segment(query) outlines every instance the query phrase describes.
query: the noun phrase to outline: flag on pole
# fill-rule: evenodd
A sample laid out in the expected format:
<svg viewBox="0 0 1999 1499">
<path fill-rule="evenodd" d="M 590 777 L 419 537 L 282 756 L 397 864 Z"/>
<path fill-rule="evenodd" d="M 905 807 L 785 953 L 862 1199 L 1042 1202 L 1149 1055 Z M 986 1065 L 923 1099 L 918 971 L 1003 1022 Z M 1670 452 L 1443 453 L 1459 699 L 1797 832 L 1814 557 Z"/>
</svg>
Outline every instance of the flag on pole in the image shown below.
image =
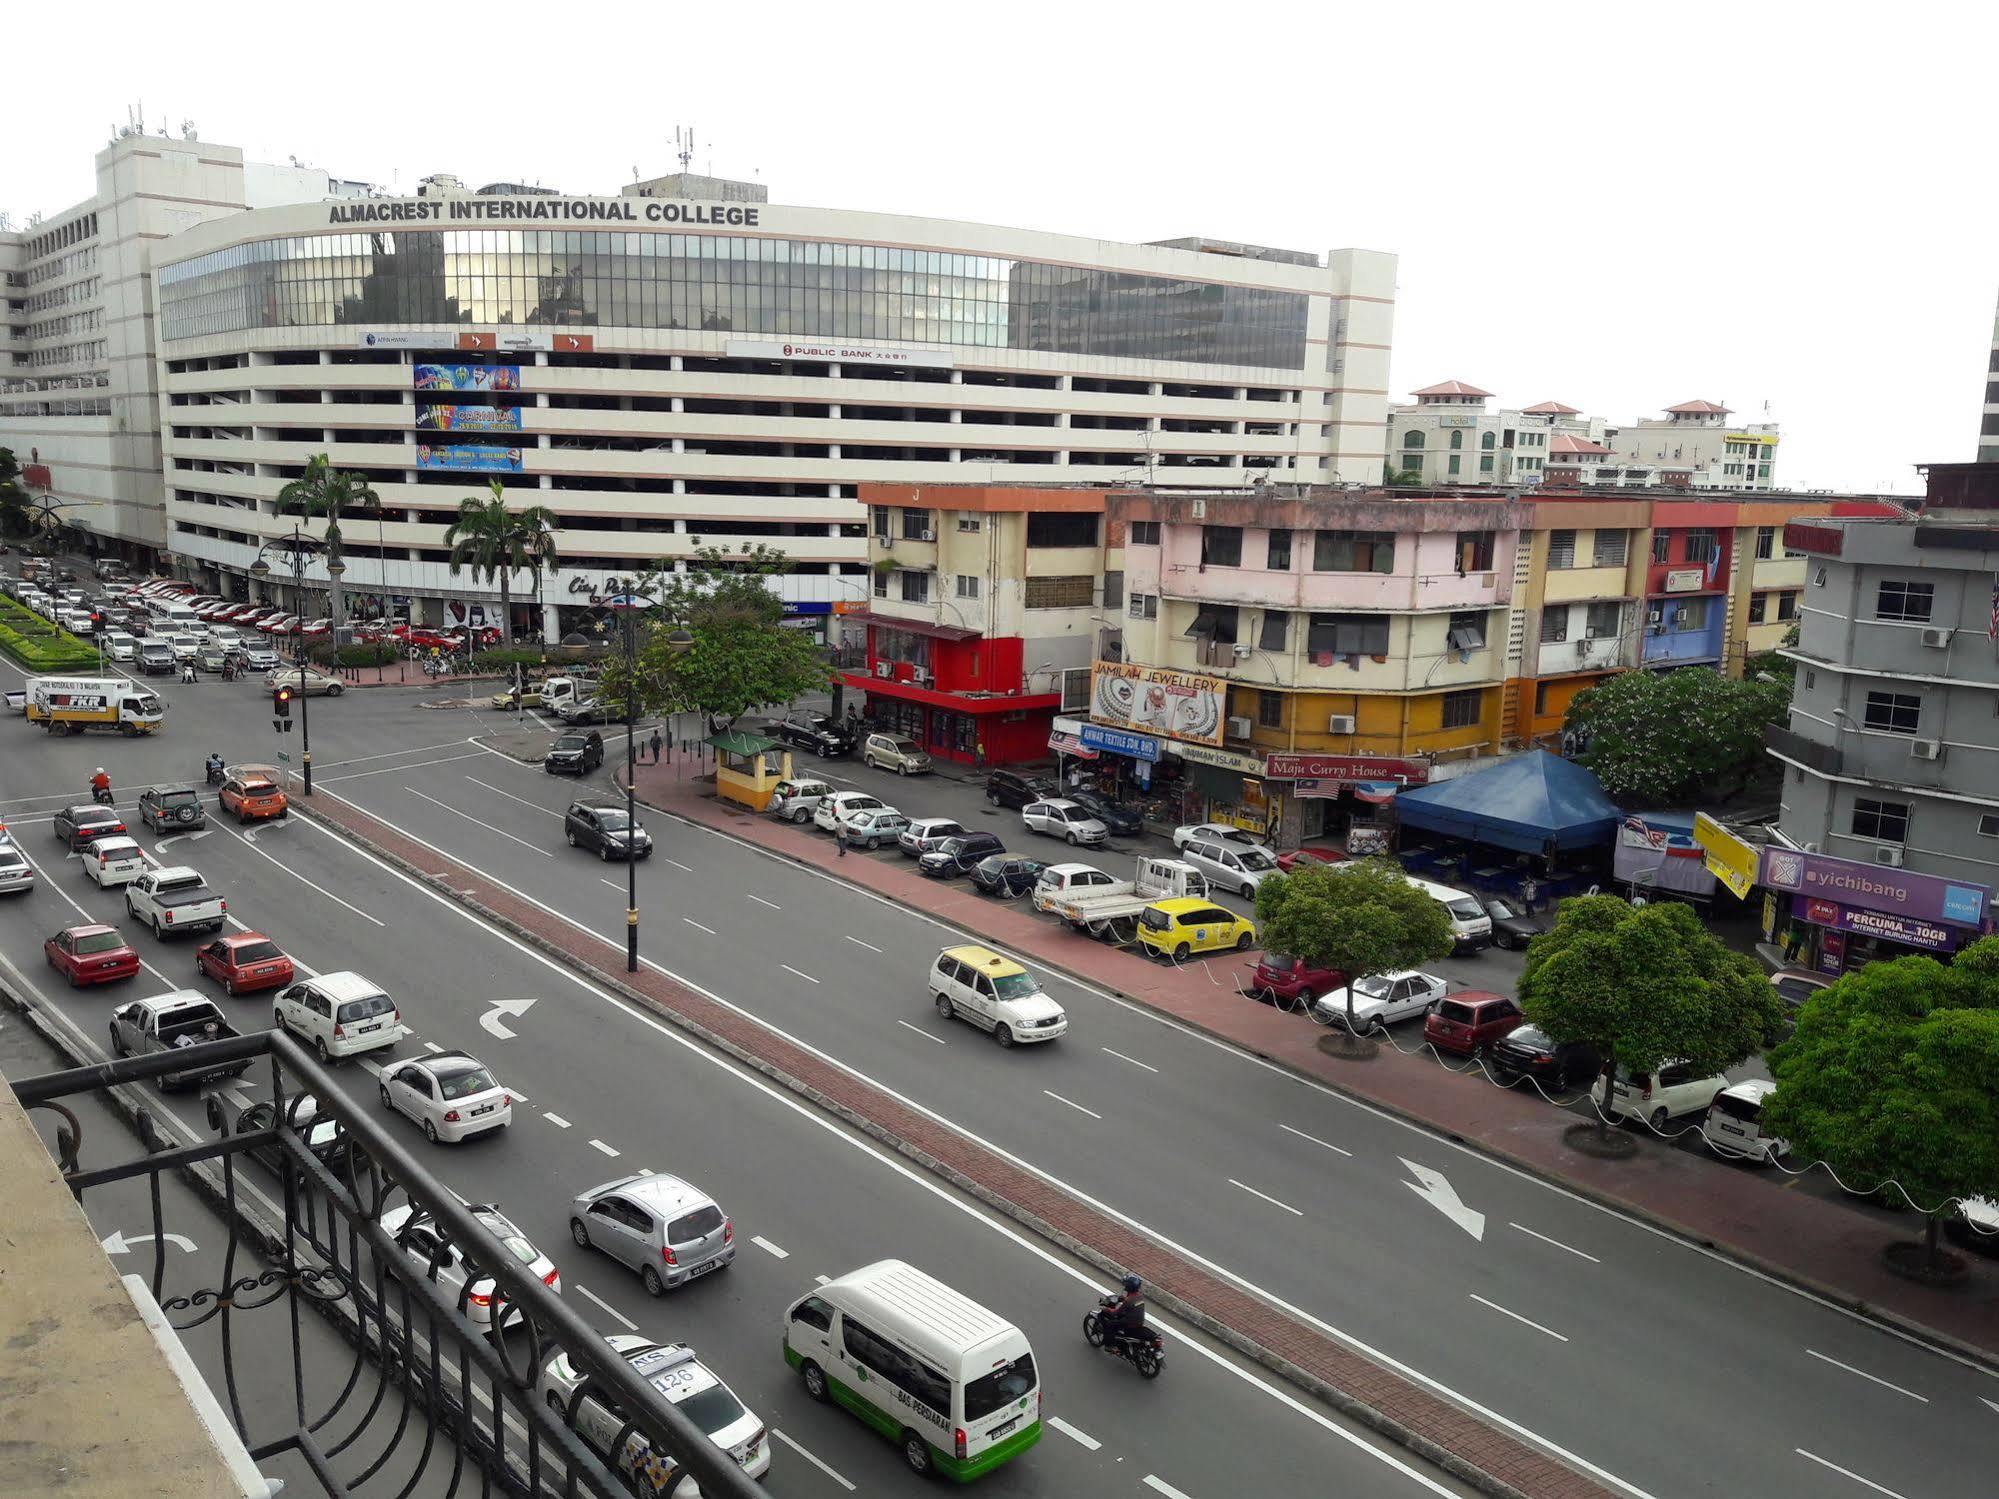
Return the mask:
<svg viewBox="0 0 1999 1499">
<path fill-rule="evenodd" d="M 1718 573 L 1721 545 L 1719 537 L 1709 539 L 1704 571 L 1704 586 L 1710 589 L 1714 586 Z"/>
<path fill-rule="evenodd" d="M 1988 641 L 1999 642 L 1999 574 L 1995 574 L 1988 625 Z"/>
</svg>

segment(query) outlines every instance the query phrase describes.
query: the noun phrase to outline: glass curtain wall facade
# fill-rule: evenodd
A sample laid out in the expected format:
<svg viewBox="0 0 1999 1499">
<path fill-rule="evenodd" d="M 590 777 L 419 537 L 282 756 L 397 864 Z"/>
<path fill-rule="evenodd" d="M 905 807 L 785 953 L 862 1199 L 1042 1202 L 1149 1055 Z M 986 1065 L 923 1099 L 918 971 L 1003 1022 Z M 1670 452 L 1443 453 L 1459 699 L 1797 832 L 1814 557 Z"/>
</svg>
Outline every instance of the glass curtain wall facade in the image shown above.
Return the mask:
<svg viewBox="0 0 1999 1499">
<path fill-rule="evenodd" d="M 259 241 L 164 266 L 157 274 L 164 341 L 261 328 L 453 323 L 689 329 L 833 340 L 867 340 L 1289 369 L 1304 367 L 1307 299 L 1302 293 L 988 257 L 810 240 L 669 233 L 476 229 L 302 236 Z"/>
</svg>

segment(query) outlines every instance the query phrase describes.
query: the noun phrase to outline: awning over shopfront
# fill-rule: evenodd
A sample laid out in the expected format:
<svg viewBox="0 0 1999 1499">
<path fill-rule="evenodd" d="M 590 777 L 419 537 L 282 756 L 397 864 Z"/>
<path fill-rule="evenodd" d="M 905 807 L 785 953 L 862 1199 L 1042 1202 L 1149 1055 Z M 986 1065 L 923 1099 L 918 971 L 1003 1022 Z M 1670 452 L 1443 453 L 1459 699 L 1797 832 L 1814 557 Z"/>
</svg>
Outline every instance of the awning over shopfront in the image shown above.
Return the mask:
<svg viewBox="0 0 1999 1499">
<path fill-rule="evenodd" d="M 1403 790 L 1393 799 L 1402 825 L 1530 854 L 1597 846 L 1610 842 L 1623 816 L 1590 771 L 1538 749 L 1486 769 L 1432 785 Z"/>
<path fill-rule="evenodd" d="M 856 611 L 844 615 L 846 620 L 868 626 L 899 630 L 914 635 L 954 642 L 980 639 L 981 631 L 868 611 Z"/>
</svg>

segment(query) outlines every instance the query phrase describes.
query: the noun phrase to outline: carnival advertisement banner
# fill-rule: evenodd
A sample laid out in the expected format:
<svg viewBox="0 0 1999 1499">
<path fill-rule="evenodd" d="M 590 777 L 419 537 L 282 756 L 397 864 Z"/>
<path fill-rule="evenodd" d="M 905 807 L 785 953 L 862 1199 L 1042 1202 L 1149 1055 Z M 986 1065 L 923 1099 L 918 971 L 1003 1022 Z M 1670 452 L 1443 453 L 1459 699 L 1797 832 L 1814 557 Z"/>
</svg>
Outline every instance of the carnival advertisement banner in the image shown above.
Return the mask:
<svg viewBox="0 0 1999 1499">
<path fill-rule="evenodd" d="M 520 408 L 470 405 L 425 405 L 417 408 L 417 429 L 425 431 L 514 432 L 522 431 L 523 419 Z"/>
<path fill-rule="evenodd" d="M 453 364 L 418 363 L 414 367 L 414 388 L 418 390 L 446 390 L 484 392 L 512 392 L 520 390 L 520 367 L 511 365 Z"/>
</svg>

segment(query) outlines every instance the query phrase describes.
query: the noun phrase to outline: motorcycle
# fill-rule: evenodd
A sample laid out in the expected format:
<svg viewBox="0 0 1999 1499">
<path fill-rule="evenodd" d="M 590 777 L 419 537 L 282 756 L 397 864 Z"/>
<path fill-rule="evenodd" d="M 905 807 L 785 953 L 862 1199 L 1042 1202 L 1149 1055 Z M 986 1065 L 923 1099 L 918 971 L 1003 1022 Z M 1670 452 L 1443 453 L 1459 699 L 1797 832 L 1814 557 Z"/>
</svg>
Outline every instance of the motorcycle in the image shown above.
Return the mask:
<svg viewBox="0 0 1999 1499">
<path fill-rule="evenodd" d="M 1103 1311 L 1119 1303 L 1117 1295 L 1107 1295 L 1099 1298 L 1098 1307 L 1085 1314 L 1083 1330 L 1086 1341 L 1093 1347 L 1130 1361 L 1144 1379 L 1155 1379 L 1163 1370 L 1166 1357 L 1162 1339 L 1150 1327 L 1135 1335 L 1111 1334 L 1104 1325 Z"/>
<path fill-rule="evenodd" d="M 111 789 L 107 787 L 92 787 L 92 799 L 97 804 L 109 807 L 114 804 L 114 798 Z"/>
<path fill-rule="evenodd" d="M 219 764 L 209 763 L 206 767 L 206 784 L 210 786 L 218 786 L 222 784 L 225 778 L 225 767 Z"/>
</svg>

